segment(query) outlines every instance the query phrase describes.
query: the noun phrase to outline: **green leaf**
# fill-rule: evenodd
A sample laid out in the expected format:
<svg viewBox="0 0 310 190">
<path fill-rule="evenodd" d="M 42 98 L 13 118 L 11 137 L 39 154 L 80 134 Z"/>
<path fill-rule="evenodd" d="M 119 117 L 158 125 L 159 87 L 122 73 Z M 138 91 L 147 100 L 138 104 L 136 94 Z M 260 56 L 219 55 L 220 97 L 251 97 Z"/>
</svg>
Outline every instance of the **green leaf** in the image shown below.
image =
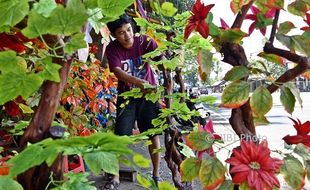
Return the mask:
<svg viewBox="0 0 310 190">
<path fill-rule="evenodd" d="M 88 173 L 74 173 L 71 172 L 64 174 L 64 178 L 67 179 L 62 185 L 51 189 L 54 190 L 95 190 L 98 189 L 94 186 L 92 185 L 93 181 L 89 181 L 87 177 L 88 177 Z"/>
<path fill-rule="evenodd" d="M 87 47 L 86 41 L 84 39 L 85 35 L 81 33 L 77 33 L 79 34 L 76 34 L 72 36 L 71 37 L 70 42 L 65 44 L 65 45 L 64 49 L 65 53 L 70 54 L 74 53 L 77 50 L 81 48 L 83 48 Z"/>
<path fill-rule="evenodd" d="M 307 176 L 309 182 L 310 179 L 310 160 L 306 160 L 305 166 L 306 168 Z"/>
<path fill-rule="evenodd" d="M 288 156 L 284 158 L 284 163 L 281 167 L 280 172 L 283 176 L 285 180 L 291 188 L 296 189 L 301 189 L 304 183 L 305 177 L 305 171 L 302 164 L 299 160 L 294 157 L 290 156 Z"/>
<path fill-rule="evenodd" d="M 150 181 L 150 180 L 145 177 L 144 177 L 138 173 L 137 176 L 137 180 L 143 187 L 147 189 L 148 188 L 152 185 Z"/>
<path fill-rule="evenodd" d="M 304 35 L 306 33 L 303 33 L 303 35 L 300 35 L 292 36 L 292 39 L 294 43 L 294 48 L 295 46 L 296 50 L 308 56 L 309 58 L 310 54 L 310 42 L 309 44 L 310 38 L 308 36 Z"/>
<path fill-rule="evenodd" d="M 102 9 L 102 14 L 103 12 L 104 16 L 111 17 L 116 19 L 119 16 L 123 14 L 125 9 L 132 4 L 133 4 L 134 0 L 124 0 L 120 1 L 110 0 L 105 0 L 103 1 L 97 1 L 98 3 L 98 7 Z"/>
<path fill-rule="evenodd" d="M 222 31 L 221 37 L 220 41 L 222 42 L 220 43 L 227 42 L 239 44 L 242 40 L 247 34 L 243 32 L 239 29 L 230 29 Z"/>
<path fill-rule="evenodd" d="M 257 55 L 267 60 L 268 61 L 278 64 L 282 65 L 283 67 L 285 63 L 284 64 L 284 60 L 283 58 L 279 56 L 274 54 L 270 54 L 263 52 L 262 52 Z"/>
<path fill-rule="evenodd" d="M 31 11 L 28 16 L 28 22 L 26 28 L 23 29 L 22 32 L 26 37 L 30 38 L 34 38 L 47 33 L 49 28 L 52 27 L 50 22 L 49 19 L 38 13 L 34 11 Z"/>
<path fill-rule="evenodd" d="M 286 21 L 280 24 L 280 25 L 277 33 L 280 34 L 286 34 L 292 30 L 290 29 L 296 28 L 294 24 L 293 23 L 289 21 Z"/>
<path fill-rule="evenodd" d="M 234 81 L 239 80 L 245 77 L 249 76 L 250 72 L 245 66 L 236 66 L 234 67 L 229 71 L 225 74 L 224 80 L 229 81 Z"/>
<path fill-rule="evenodd" d="M 213 53 L 212 53 L 209 51 L 204 49 L 200 49 L 198 53 L 197 60 L 199 66 L 198 69 L 199 75 L 201 79 L 201 80 L 206 81 L 208 76 L 209 76 L 211 71 L 212 65 L 212 61 Z"/>
<path fill-rule="evenodd" d="M 297 88 L 295 83 L 293 82 L 287 82 L 289 83 L 285 83 L 284 86 L 290 89 L 290 90 L 294 96 L 297 100 L 301 107 L 303 107 L 303 101 L 301 97 L 299 89 Z"/>
<path fill-rule="evenodd" d="M 257 116 L 264 116 L 272 107 L 272 101 L 273 103 L 272 97 L 270 93 L 266 88 L 267 87 L 260 86 L 262 87 L 258 87 L 253 93 L 251 98 L 250 99 L 250 104 L 253 111 Z"/>
<path fill-rule="evenodd" d="M 182 181 L 191 181 L 197 178 L 198 177 L 201 165 L 201 160 L 198 159 L 194 157 L 190 157 L 192 158 L 187 158 L 181 163 L 180 168 L 180 172 Z"/>
<path fill-rule="evenodd" d="M 173 3 L 169 2 L 164 2 L 161 6 L 161 12 L 164 16 L 171 17 L 177 12 L 177 10 L 174 6 Z"/>
<path fill-rule="evenodd" d="M 221 162 L 220 160 L 219 160 L 215 157 L 210 157 L 207 159 L 203 160 L 201 166 L 199 174 L 200 181 L 204 189 L 214 189 L 220 184 L 224 181 L 225 177 L 225 172 L 226 170 L 224 166 Z"/>
<path fill-rule="evenodd" d="M 101 14 L 101 9 L 97 8 L 93 8 L 95 9 L 88 9 L 87 11 L 88 15 L 90 15 L 92 16 L 88 18 L 88 21 L 92 27 L 95 31 L 96 35 L 97 34 L 99 33 L 101 28 L 103 27 L 103 22 L 102 24 L 101 20 L 103 17 L 102 12 Z"/>
<path fill-rule="evenodd" d="M 297 0 L 295 1 L 288 5 L 288 6 L 287 10 L 291 13 L 298 16 L 304 17 L 306 11 L 307 13 L 308 9 L 309 11 L 310 3 L 304 0 Z"/>
<path fill-rule="evenodd" d="M 38 74 L 43 80 L 47 80 L 56 82 L 60 82 L 59 70 L 62 66 L 58 64 L 52 63 L 52 59 L 51 57 L 47 57 L 41 61 L 43 61 L 42 67 L 43 65 L 43 71 Z"/>
<path fill-rule="evenodd" d="M 0 52 L 0 74 L 6 74 L 11 72 L 20 73 L 26 73 L 27 69 L 27 65 L 26 61 L 22 58 L 18 56 L 16 56 L 16 52 L 10 50 L 8 51 L 4 51 Z"/>
<path fill-rule="evenodd" d="M 5 176 L 0 176 L 0 189 L 6 190 L 4 189 L 11 190 L 23 190 L 23 188 L 17 181 L 12 178 Z"/>
<path fill-rule="evenodd" d="M 241 106 L 247 102 L 249 97 L 250 87 L 250 86 L 247 82 L 243 81 L 235 81 L 237 82 L 233 82 L 227 86 L 224 90 L 222 95 L 221 100 L 222 101 L 221 106 L 229 108 L 237 108 Z"/>
<path fill-rule="evenodd" d="M 145 158 L 143 155 L 139 154 L 135 154 L 133 157 L 133 160 L 139 167 L 146 168 L 150 167 L 150 160 Z"/>
<path fill-rule="evenodd" d="M 57 7 L 57 5 L 55 1 L 55 0 L 41 0 L 38 2 L 34 3 L 33 8 L 34 11 L 41 15 L 45 17 L 48 17 L 53 10 Z"/>
<path fill-rule="evenodd" d="M 191 133 L 187 135 L 186 139 L 188 140 L 186 141 L 188 145 L 189 146 L 194 150 L 201 151 L 205 150 L 211 147 L 215 140 L 214 139 L 211 134 L 205 131 L 192 131 Z"/>
<path fill-rule="evenodd" d="M 306 146 L 302 144 L 296 144 L 298 145 L 294 148 L 294 152 L 300 156 L 305 160 L 310 160 L 310 149 Z"/>
<path fill-rule="evenodd" d="M 209 34 L 212 36 L 218 36 L 220 34 L 220 30 L 218 26 L 217 26 L 213 23 L 209 23 L 208 27 L 209 25 Z"/>
<path fill-rule="evenodd" d="M 84 6 L 80 0 L 70 0 L 65 9 L 63 6 L 59 6 L 51 13 L 49 21 L 50 23 L 50 27 L 48 31 L 51 34 L 60 35 L 58 34 L 63 34 L 67 36 L 74 34 L 72 33 L 80 32 L 80 31 L 82 27 L 86 22 L 88 17 L 86 13 L 86 10 Z"/>
<path fill-rule="evenodd" d="M 294 96 L 290 89 L 284 86 L 281 86 L 280 96 L 280 100 L 285 109 L 288 113 L 292 114 L 293 110 L 294 112 L 295 103 L 296 101 Z"/>
<path fill-rule="evenodd" d="M 21 109 L 24 114 L 31 113 L 35 112 L 28 106 L 24 104 L 20 103 L 19 105 L 18 103 L 19 108 Z"/>
<path fill-rule="evenodd" d="M 18 23 L 28 14 L 29 10 L 28 0 L 1 0 L 0 3 L 0 27 L 5 26 L 14 26 Z"/>
<path fill-rule="evenodd" d="M 273 19 L 268 18 L 267 19 L 263 13 L 258 13 L 257 16 L 257 20 L 258 22 L 256 24 L 256 28 L 263 28 L 267 26 L 272 24 L 273 20 Z"/>
<path fill-rule="evenodd" d="M 24 172 L 28 169 L 34 166 L 36 166 L 42 164 L 49 155 L 44 152 L 42 147 L 34 144 L 27 147 L 27 148 L 17 155 L 10 159 L 7 163 L 13 165 L 11 166 L 9 176 L 11 176 L 12 177 Z"/>
<path fill-rule="evenodd" d="M 181 148 L 180 152 L 186 157 L 188 158 L 193 157 L 195 157 L 195 155 L 191 148 L 186 145 L 186 144 L 179 142 L 178 143 L 178 144 Z"/>
<path fill-rule="evenodd" d="M 37 90 L 39 89 L 42 84 L 43 80 L 39 76 L 35 74 L 17 73 L 8 73 L 4 75 L 0 75 L 0 105 L 2 105 L 8 101 L 15 99 L 16 97 L 20 95 L 25 99 L 26 99 L 31 95 Z"/>
<path fill-rule="evenodd" d="M 233 190 L 234 186 L 234 185 L 231 180 L 225 180 L 218 189 L 219 190 Z"/>
<path fill-rule="evenodd" d="M 177 188 L 176 188 L 168 182 L 166 181 L 162 181 L 164 182 L 159 182 L 158 187 L 159 190 L 177 190 Z"/>
<path fill-rule="evenodd" d="M 96 175 L 100 175 L 99 174 L 101 171 L 102 170 L 106 172 L 111 174 L 118 175 L 119 173 L 119 161 L 115 153 L 106 152 L 100 151 L 102 152 L 96 152 L 86 153 L 82 156 L 90 170 Z"/>
</svg>

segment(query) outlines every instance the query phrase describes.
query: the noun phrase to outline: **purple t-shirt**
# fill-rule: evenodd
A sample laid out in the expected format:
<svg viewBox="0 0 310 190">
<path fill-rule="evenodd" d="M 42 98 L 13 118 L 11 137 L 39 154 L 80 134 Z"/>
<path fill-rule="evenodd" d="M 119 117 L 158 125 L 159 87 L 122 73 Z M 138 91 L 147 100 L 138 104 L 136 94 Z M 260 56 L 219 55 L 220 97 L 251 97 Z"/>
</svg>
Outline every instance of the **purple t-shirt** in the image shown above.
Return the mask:
<svg viewBox="0 0 310 190">
<path fill-rule="evenodd" d="M 134 42 L 133 47 L 129 49 L 124 48 L 117 40 L 115 40 L 109 43 L 106 49 L 106 56 L 108 60 L 109 66 L 111 70 L 116 67 L 119 67 L 126 72 L 131 75 L 147 81 L 152 85 L 156 85 L 156 80 L 152 69 L 149 64 L 143 61 L 141 56 L 156 49 L 157 45 L 155 41 L 151 39 L 144 35 L 139 36 L 134 36 Z M 119 93 L 127 91 L 133 88 L 134 85 L 118 80 L 118 89 Z"/>
</svg>

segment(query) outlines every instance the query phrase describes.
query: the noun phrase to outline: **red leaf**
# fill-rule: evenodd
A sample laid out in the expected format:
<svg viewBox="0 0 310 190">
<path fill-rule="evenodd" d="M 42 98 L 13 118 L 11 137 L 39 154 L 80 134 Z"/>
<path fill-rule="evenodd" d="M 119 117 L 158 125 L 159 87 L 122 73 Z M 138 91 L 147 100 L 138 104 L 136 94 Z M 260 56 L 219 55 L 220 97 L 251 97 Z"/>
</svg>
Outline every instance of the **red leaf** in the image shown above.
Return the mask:
<svg viewBox="0 0 310 190">
<path fill-rule="evenodd" d="M 301 30 L 307 31 L 310 30 L 310 13 L 306 13 L 306 19 L 303 20 L 309 25 L 301 28 Z"/>
<path fill-rule="evenodd" d="M 225 30 L 230 28 L 226 22 L 221 18 L 220 17 L 221 27 L 221 28 Z"/>
<path fill-rule="evenodd" d="M 12 117 L 16 117 L 16 116 L 20 115 L 20 110 L 17 104 L 14 101 L 10 101 L 4 104 L 6 114 Z"/>
</svg>

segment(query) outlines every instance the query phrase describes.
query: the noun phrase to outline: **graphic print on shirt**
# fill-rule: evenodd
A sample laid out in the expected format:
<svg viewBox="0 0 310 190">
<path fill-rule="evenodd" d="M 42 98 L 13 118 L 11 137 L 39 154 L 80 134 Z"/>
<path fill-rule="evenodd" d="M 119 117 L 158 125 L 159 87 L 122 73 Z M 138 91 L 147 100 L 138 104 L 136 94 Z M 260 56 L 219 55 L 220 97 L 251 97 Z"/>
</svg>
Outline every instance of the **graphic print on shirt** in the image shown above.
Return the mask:
<svg viewBox="0 0 310 190">
<path fill-rule="evenodd" d="M 146 70 L 144 66 L 144 64 L 141 57 L 138 58 L 133 60 L 134 59 L 129 59 L 122 61 L 121 60 L 122 68 L 123 70 L 129 74 L 136 77 L 141 79 L 145 79 L 146 77 Z"/>
</svg>

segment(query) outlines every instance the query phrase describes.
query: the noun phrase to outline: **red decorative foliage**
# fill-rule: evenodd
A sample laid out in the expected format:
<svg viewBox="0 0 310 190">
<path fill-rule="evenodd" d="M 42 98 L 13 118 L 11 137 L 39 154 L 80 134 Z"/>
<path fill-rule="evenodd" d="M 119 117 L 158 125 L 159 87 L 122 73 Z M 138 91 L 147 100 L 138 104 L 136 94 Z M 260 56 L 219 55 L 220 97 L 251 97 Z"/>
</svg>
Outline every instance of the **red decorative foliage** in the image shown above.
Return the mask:
<svg viewBox="0 0 310 190">
<path fill-rule="evenodd" d="M 208 123 L 205 126 L 199 125 L 198 130 L 201 131 L 206 131 L 212 135 L 212 138 L 216 139 L 214 140 L 219 140 L 222 138 L 217 134 L 215 134 L 213 127 L 213 123 L 211 119 L 210 119 Z M 210 156 L 214 156 L 214 151 L 212 147 L 211 147 L 207 149 L 202 151 L 198 151 L 198 155 L 197 155 L 199 159 L 202 159 L 203 153 L 206 153 L 210 155 Z"/>
<path fill-rule="evenodd" d="M 297 135 L 289 136 L 291 135 L 287 135 L 282 139 L 288 144 L 296 144 L 301 143 L 305 145 L 310 148 L 310 121 L 306 121 L 305 123 L 301 124 L 300 120 L 298 118 L 297 121 L 291 118 L 290 118 L 294 123 L 294 125 L 293 125 L 297 132 Z"/>
<path fill-rule="evenodd" d="M 188 23 L 186 26 L 185 31 L 184 37 L 186 40 L 194 29 L 195 29 L 205 38 L 207 38 L 209 34 L 209 27 L 206 22 L 205 20 L 210 10 L 214 5 L 215 4 L 212 4 L 205 6 L 202 4 L 200 0 L 197 0 L 193 7 L 192 11 L 193 15 L 189 18 Z"/>
<path fill-rule="evenodd" d="M 252 35 L 251 34 L 254 30 L 256 27 L 257 22 L 258 24 L 258 14 L 262 12 L 257 8 L 253 6 L 252 5 L 251 10 L 253 14 L 247 14 L 245 17 L 245 19 L 253 20 L 254 22 L 250 25 L 248 33 L 248 35 Z M 265 18 L 273 18 L 275 14 L 276 8 L 271 8 L 269 11 L 264 14 Z M 260 27 L 260 31 L 264 36 L 266 33 L 266 27 L 262 27 L 261 29 Z"/>
<path fill-rule="evenodd" d="M 232 176 L 233 183 L 239 184 L 246 183 L 252 188 L 258 190 L 269 190 L 273 189 L 273 186 L 280 187 L 280 183 L 274 174 L 279 171 L 280 167 L 283 163 L 283 161 L 279 159 L 270 157 L 270 151 L 266 140 L 263 141 L 258 145 L 253 142 L 249 142 L 242 140 L 240 147 L 233 149 L 233 155 L 225 161 L 231 164 L 230 172 Z"/>
<path fill-rule="evenodd" d="M 301 30 L 307 31 L 310 30 L 310 13 L 306 13 L 306 19 L 303 20 L 309 25 L 301 28 Z"/>
<path fill-rule="evenodd" d="M 4 33 L 0 33 L 0 51 L 4 51 L 8 49 L 14 50 L 14 51 L 18 53 L 22 53 L 25 52 L 26 48 L 27 47 L 23 45 L 23 41 L 17 37 L 17 36 Z"/>
<path fill-rule="evenodd" d="M 4 109 L 7 115 L 12 116 L 10 117 L 15 117 L 21 114 L 20 111 L 19 106 L 17 105 L 15 101 L 10 101 L 4 104 L 5 109 Z"/>
</svg>

